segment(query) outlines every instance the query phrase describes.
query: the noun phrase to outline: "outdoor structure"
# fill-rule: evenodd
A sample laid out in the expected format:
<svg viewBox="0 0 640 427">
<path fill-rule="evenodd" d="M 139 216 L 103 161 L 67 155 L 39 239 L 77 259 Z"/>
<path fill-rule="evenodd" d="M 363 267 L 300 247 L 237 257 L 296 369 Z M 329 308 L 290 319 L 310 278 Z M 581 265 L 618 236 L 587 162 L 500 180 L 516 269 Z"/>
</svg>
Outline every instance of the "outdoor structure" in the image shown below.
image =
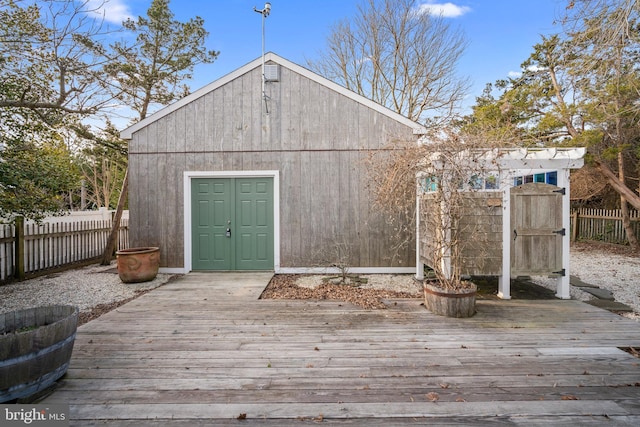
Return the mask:
<svg viewBox="0 0 640 427">
<path fill-rule="evenodd" d="M 394 231 L 385 225 L 384 218 L 372 205 L 364 160 L 373 153 L 379 152 L 395 140 L 416 141 L 425 130 L 418 124 L 273 53 L 259 58 L 126 129 L 121 134 L 129 143 L 129 177 L 130 241 L 132 246 L 156 246 L 161 248 L 160 271 L 183 273 L 195 270 L 272 270 L 278 273 L 315 271 L 342 262 L 355 272 L 414 272 L 415 254 L 413 245 L 400 253 L 392 251 Z"/>
<path fill-rule="evenodd" d="M 570 243 L 570 170 L 582 167 L 586 149 L 582 148 L 551 148 L 531 149 L 513 149 L 487 150 L 475 156 L 474 160 L 484 172 L 481 176 L 475 173 L 463 191 L 463 212 L 457 226 L 461 231 L 461 241 L 471 241 L 470 245 L 463 245 L 460 255 L 463 275 L 499 276 L 498 297 L 510 300 L 510 278 L 520 276 L 557 276 L 557 298 L 569 299 L 570 259 L 569 253 Z M 433 256 L 438 230 L 428 221 L 430 216 L 438 215 L 441 208 L 436 199 L 437 178 L 427 171 L 418 175 L 416 256 L 417 264 L 416 277 L 423 279 L 425 265 L 433 267 L 434 261 L 444 263 L 444 269 L 451 268 L 451 254 L 442 254 L 438 261 Z"/>
</svg>

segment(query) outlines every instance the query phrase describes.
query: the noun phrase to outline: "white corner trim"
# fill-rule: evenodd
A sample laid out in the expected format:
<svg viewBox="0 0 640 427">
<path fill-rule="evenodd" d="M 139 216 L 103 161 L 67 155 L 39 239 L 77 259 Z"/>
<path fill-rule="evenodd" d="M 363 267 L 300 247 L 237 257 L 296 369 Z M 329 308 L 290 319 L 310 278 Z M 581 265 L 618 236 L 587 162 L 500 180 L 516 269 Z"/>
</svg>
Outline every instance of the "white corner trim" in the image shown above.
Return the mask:
<svg viewBox="0 0 640 427">
<path fill-rule="evenodd" d="M 263 171 L 258 170 L 254 171 L 187 171 L 183 172 L 183 201 L 184 223 L 183 237 L 184 241 L 184 275 L 192 270 L 192 241 L 191 230 L 192 226 L 191 195 L 191 184 L 193 179 L 202 178 L 240 178 L 245 177 L 250 178 L 273 177 L 274 241 L 274 270 L 277 272 L 280 268 L 280 180 L 279 170 L 267 170 Z"/>
</svg>

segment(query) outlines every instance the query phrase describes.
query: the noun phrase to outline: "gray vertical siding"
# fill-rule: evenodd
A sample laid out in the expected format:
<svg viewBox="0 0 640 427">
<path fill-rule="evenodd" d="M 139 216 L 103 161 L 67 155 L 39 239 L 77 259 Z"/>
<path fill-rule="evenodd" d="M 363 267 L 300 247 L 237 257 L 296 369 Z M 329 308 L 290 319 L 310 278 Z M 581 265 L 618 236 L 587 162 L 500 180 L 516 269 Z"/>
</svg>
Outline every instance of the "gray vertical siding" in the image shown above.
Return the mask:
<svg viewBox="0 0 640 427">
<path fill-rule="evenodd" d="M 373 207 L 366 185 L 367 174 L 363 162 L 371 150 L 381 149 L 393 138 L 416 139 L 409 127 L 287 68 L 280 66 L 280 81 L 266 84 L 269 114 L 262 114 L 261 71 L 259 67 L 200 97 L 134 133 L 130 145 L 130 238 L 133 246 L 160 245 L 162 267 L 184 267 L 183 216 L 183 171 L 202 171 L 280 170 L 281 267 L 309 267 L 325 263 L 335 244 L 349 245 L 351 256 L 350 265 L 363 267 L 412 266 L 415 262 L 412 244 L 401 254 L 389 253 L 391 233 Z"/>
</svg>

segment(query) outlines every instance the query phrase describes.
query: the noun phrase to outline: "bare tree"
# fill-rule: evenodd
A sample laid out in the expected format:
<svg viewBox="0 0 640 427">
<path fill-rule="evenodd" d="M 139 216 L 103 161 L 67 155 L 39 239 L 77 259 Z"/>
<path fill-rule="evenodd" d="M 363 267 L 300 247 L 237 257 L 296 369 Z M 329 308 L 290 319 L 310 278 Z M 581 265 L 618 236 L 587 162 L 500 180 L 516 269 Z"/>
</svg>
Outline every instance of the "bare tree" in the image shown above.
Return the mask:
<svg viewBox="0 0 640 427">
<path fill-rule="evenodd" d="M 70 153 L 71 142 L 78 133 L 89 134 L 89 127 L 82 124 L 82 120 L 101 111 L 112 99 L 105 91 L 99 70 L 103 60 L 77 41 L 78 37 L 99 39 L 113 33 L 100 22 L 88 15 L 93 11 L 86 1 L 42 0 L 38 2 L 23 0 L 0 0 L 0 164 L 4 170 L 0 171 L 0 212 L 10 218 L 19 215 L 38 220 L 47 214 L 61 213 L 65 206 L 62 202 L 79 183 L 75 165 L 65 160 Z"/>
<path fill-rule="evenodd" d="M 119 197 L 118 192 L 122 185 L 122 180 L 127 164 L 127 156 L 121 152 L 126 150 L 126 143 L 119 138 L 119 132 L 111 123 L 107 123 L 106 130 L 101 133 L 103 139 L 108 141 L 115 146 L 122 146 L 122 151 L 108 149 L 100 145 L 91 144 L 84 148 L 79 158 L 80 167 L 84 180 L 86 196 L 91 204 L 95 207 L 105 207 L 109 209 L 115 207 Z"/>
<path fill-rule="evenodd" d="M 80 40 L 92 40 L 95 47 L 98 40 L 114 31 L 104 27 L 102 22 L 91 17 L 92 8 L 86 2 L 43 0 L 38 4 L 17 0 L 0 0 L 0 54 L 3 58 L 0 65 L 2 71 L 0 107 L 11 108 L 14 113 L 20 109 L 27 109 L 37 113 L 49 123 L 53 120 L 52 114 L 65 115 L 73 114 L 81 116 L 94 115 L 113 102 L 114 97 L 103 89 L 108 84 L 101 69 L 104 64 L 102 58 Z"/>
<path fill-rule="evenodd" d="M 561 22 L 567 32 L 570 36 L 584 40 L 592 40 L 594 44 L 592 67 L 604 65 L 599 61 L 607 59 L 607 51 L 609 47 L 618 45 L 621 39 L 637 38 L 637 31 L 634 24 L 640 11 L 640 2 L 636 0 L 568 0 L 566 10 Z M 590 27 L 589 32 L 584 30 Z"/>
<path fill-rule="evenodd" d="M 464 264 L 469 262 L 466 251 L 472 247 L 477 250 L 488 243 L 484 240 L 486 234 L 476 232 L 478 225 L 471 218 L 467 218 L 471 204 L 476 203 L 475 194 L 485 186 L 485 179 L 496 178 L 491 173 L 499 169 L 494 162 L 487 162 L 485 156 L 498 145 L 488 143 L 486 139 L 469 134 L 463 136 L 452 130 L 443 128 L 437 133 L 431 133 L 423 143 L 397 142 L 388 150 L 379 152 L 370 157 L 368 170 L 376 209 L 380 210 L 391 225 L 403 224 L 403 228 L 395 227 L 398 243 L 404 245 L 409 243 L 410 233 L 416 233 L 416 177 L 422 176 L 422 190 L 429 188 L 428 194 L 420 196 L 423 213 L 428 212 L 427 221 L 422 224 L 421 231 L 428 230 L 429 238 L 427 254 L 438 280 L 443 288 L 454 289 L 467 286 L 461 278 Z M 484 260 L 478 259 L 473 261 L 478 265 Z"/>
<path fill-rule="evenodd" d="M 397 112 L 415 121 L 423 123 L 449 119 L 468 89 L 468 80 L 456 75 L 456 66 L 467 44 L 461 32 L 452 28 L 443 16 L 435 17 L 416 7 L 414 0 L 365 0 L 358 6 L 358 14 L 351 21 L 345 20 L 335 25 L 328 39 L 326 51 L 321 53 L 317 61 L 307 61 L 310 68 L 341 85 Z"/>
</svg>

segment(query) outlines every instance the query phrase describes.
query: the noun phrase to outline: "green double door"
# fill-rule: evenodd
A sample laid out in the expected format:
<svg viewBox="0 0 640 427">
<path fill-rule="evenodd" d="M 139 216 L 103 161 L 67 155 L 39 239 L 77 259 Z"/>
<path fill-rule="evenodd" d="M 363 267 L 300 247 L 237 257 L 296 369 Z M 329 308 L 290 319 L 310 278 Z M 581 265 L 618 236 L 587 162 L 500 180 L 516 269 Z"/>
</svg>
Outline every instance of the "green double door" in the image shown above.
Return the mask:
<svg viewBox="0 0 640 427">
<path fill-rule="evenodd" d="M 192 270 L 272 270 L 274 266 L 273 178 L 203 178 L 193 179 L 191 184 L 192 198 Z"/>
</svg>

